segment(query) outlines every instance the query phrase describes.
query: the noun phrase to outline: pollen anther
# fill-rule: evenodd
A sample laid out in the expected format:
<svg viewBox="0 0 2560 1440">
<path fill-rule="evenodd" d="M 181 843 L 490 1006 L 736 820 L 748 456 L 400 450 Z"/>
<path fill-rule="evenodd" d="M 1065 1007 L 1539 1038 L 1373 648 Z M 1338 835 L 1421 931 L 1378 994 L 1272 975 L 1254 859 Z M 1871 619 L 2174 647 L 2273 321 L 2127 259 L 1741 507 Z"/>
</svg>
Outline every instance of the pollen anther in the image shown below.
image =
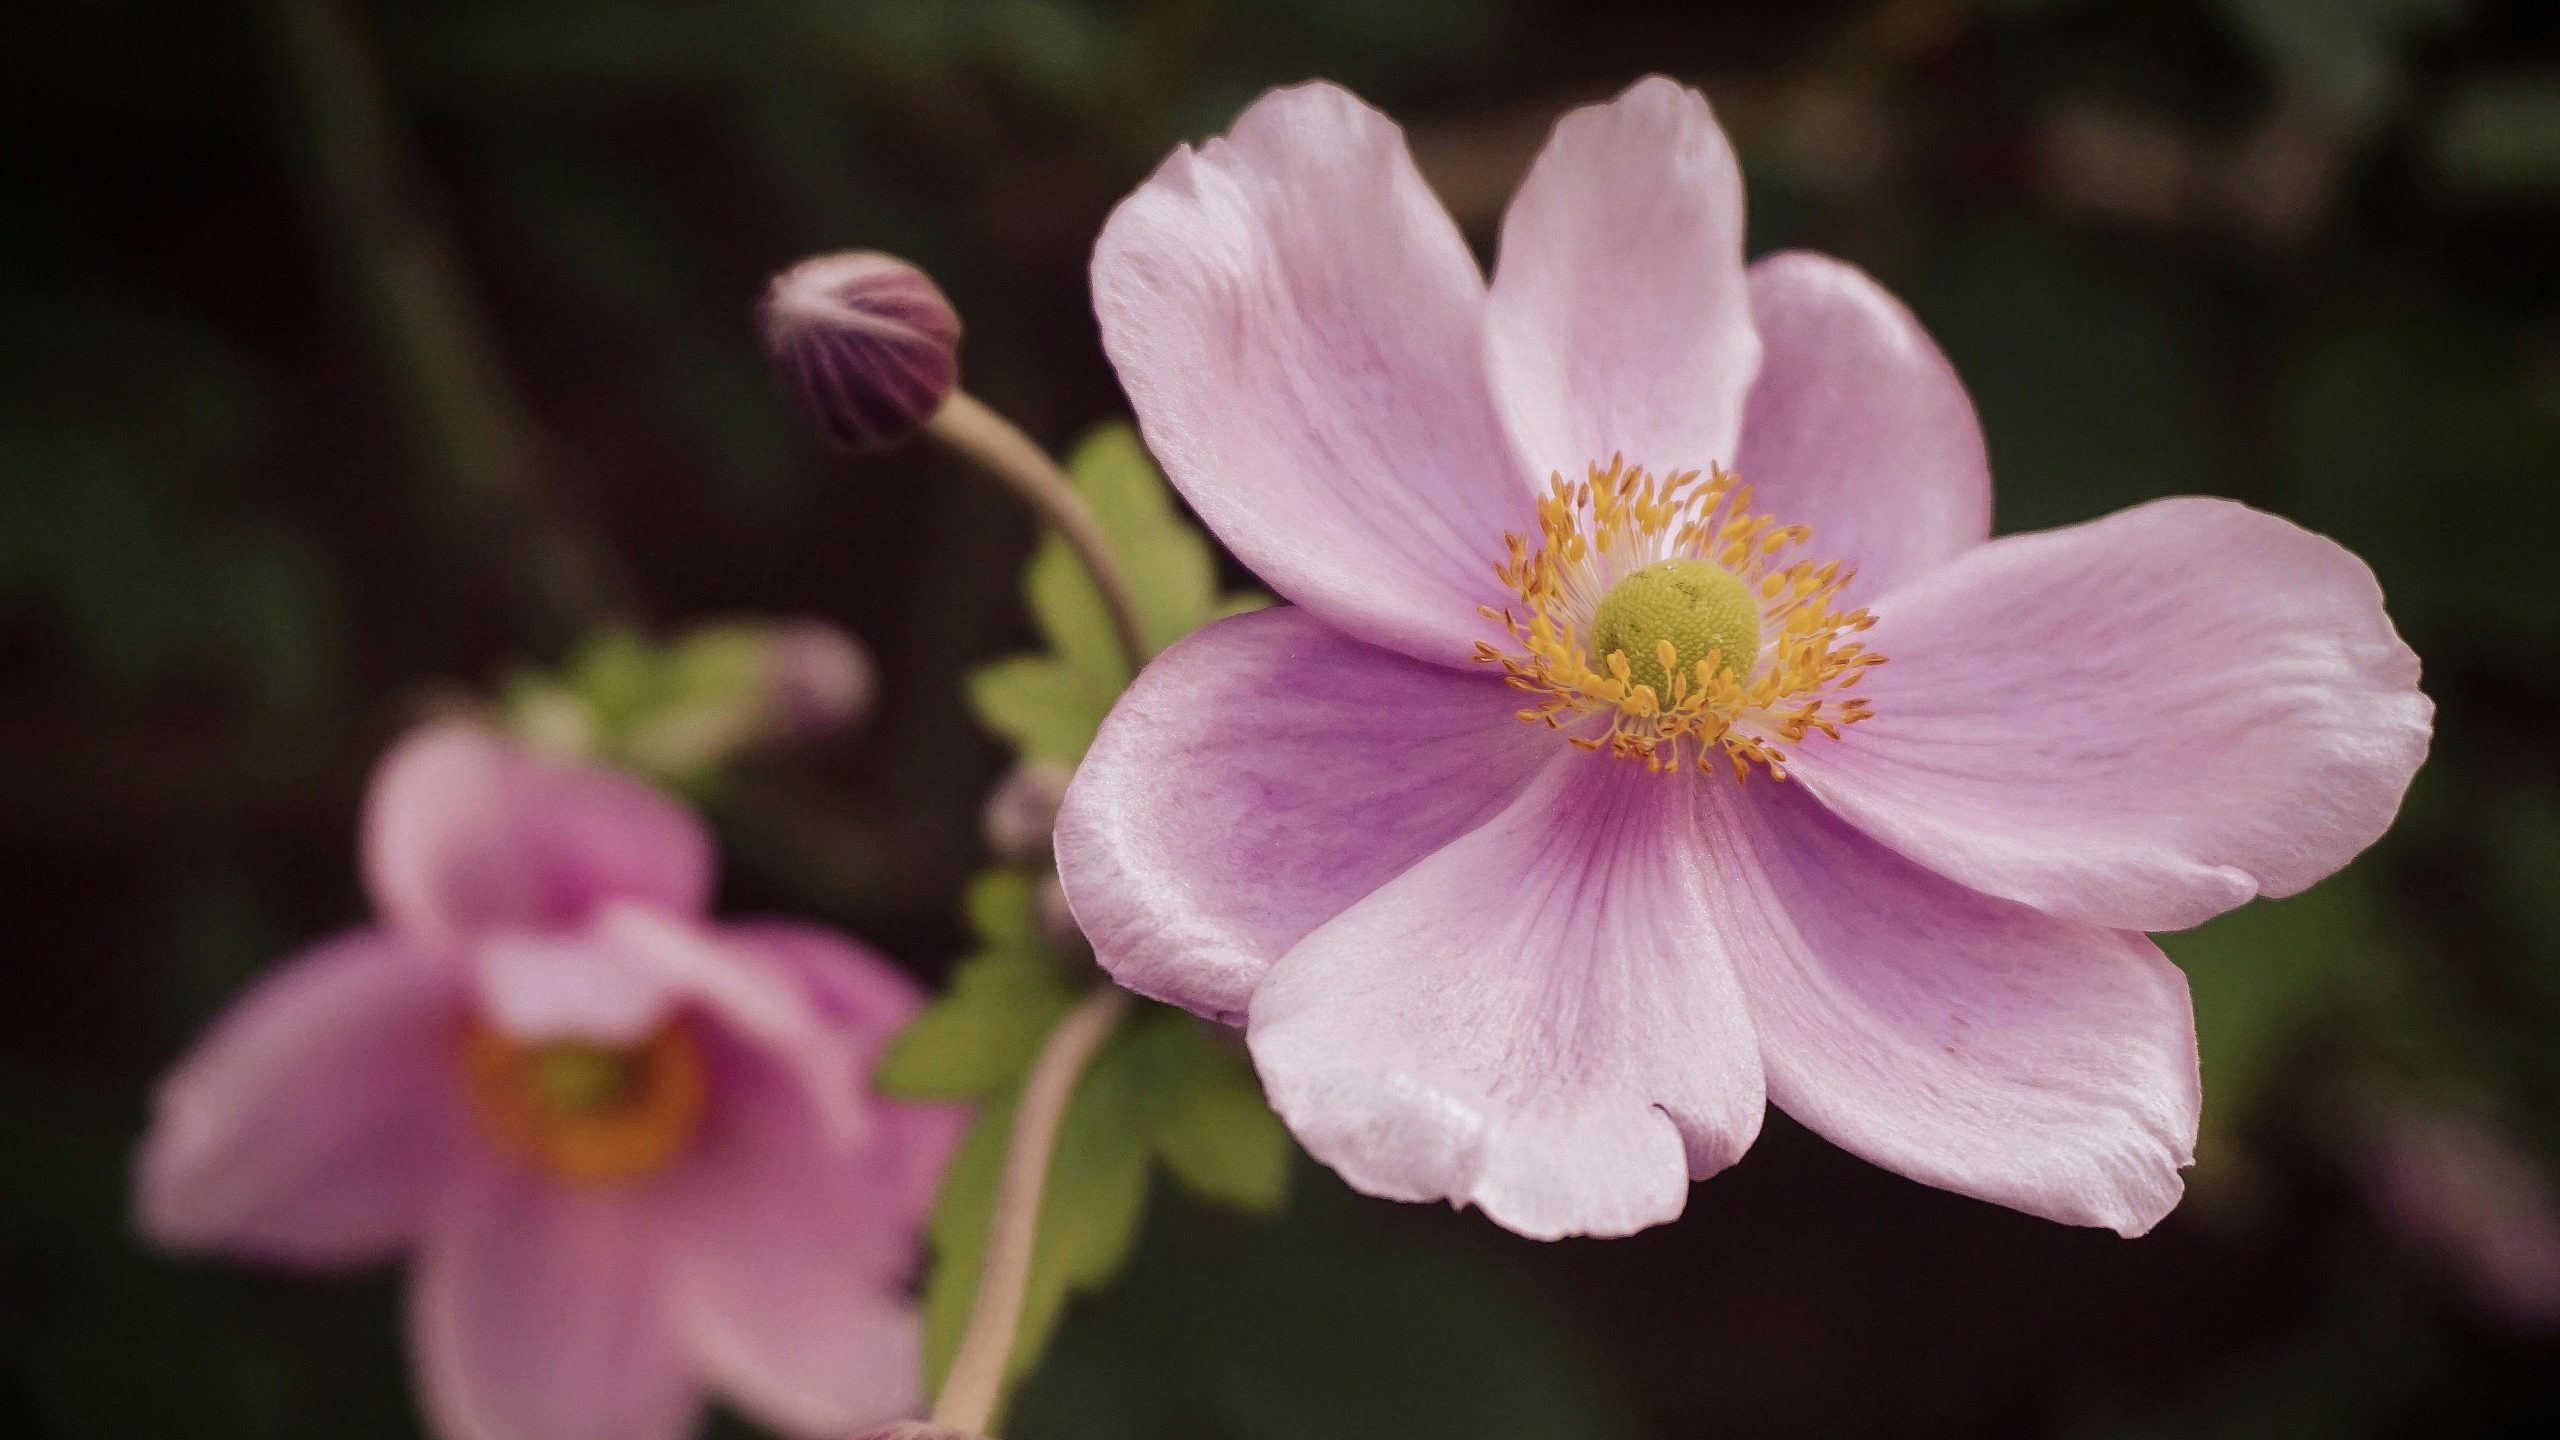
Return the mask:
<svg viewBox="0 0 2560 1440">
<path fill-rule="evenodd" d="M 1518 718 L 1568 732 L 1575 746 L 1641 762 L 1656 773 L 1719 769 L 1719 756 L 1741 781 L 1755 764 L 1783 780 L 1788 748 L 1817 732 L 1832 739 L 1871 713 L 1865 698 L 1842 695 L 1883 658 L 1854 638 L 1875 623 L 1868 611 L 1833 605 L 1853 574 L 1838 563 L 1782 559 L 1809 539 L 1812 531 L 1751 510 L 1752 490 L 1723 468 L 1656 476 L 1615 456 L 1576 484 L 1555 474 L 1539 504 L 1540 537 L 1509 534 L 1497 573 L 1519 598 L 1519 606 L 1482 610 L 1511 634 L 1517 650 L 1479 642 L 1475 658 L 1502 667 L 1509 685 L 1538 698 Z M 1754 654 L 1725 654 L 1726 647 L 1757 646 Z"/>
</svg>

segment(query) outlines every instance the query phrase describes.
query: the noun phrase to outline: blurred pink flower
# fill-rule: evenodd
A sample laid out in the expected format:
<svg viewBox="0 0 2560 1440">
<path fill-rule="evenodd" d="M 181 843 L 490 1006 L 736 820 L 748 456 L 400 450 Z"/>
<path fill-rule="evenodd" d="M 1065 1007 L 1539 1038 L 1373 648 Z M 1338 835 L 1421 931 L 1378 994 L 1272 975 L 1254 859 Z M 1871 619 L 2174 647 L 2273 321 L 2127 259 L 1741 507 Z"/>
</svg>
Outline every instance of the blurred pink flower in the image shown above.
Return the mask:
<svg viewBox="0 0 2560 1440">
<path fill-rule="evenodd" d="M 875 1051 L 920 1001 L 912 985 L 881 958 L 826 930 L 784 922 L 711 923 L 712 843 L 691 814 L 633 778 L 539 759 L 474 726 L 449 722 L 413 734 L 377 770 L 363 830 L 363 864 L 379 923 L 326 941 L 288 962 L 238 1002 L 163 1085 L 138 1172 L 143 1226 L 162 1244 L 302 1267 L 352 1265 L 411 1255 L 411 1330 L 420 1391 L 437 1430 L 454 1440 L 648 1440 L 686 1432 L 707 1389 L 794 1434 L 842 1433 L 914 1410 L 921 1385 L 918 1320 L 906 1294 L 923 1219 L 956 1133 L 952 1114 L 874 1101 L 865 1082 Z"/>
<path fill-rule="evenodd" d="M 878 687 L 871 656 L 850 634 L 824 621 L 805 619 L 778 624 L 771 629 L 767 665 L 765 704 L 775 727 L 794 738 L 817 739 L 848 726 L 870 709 Z"/>
<path fill-rule="evenodd" d="M 2373 1118 L 2363 1170 L 2377 1210 L 2409 1243 L 2431 1253 L 2466 1297 L 2500 1322 L 2524 1330 L 2560 1329 L 2560 1198 L 2542 1167 L 2520 1143 L 2496 1125 L 2480 1117 L 2391 1106 Z"/>
<path fill-rule="evenodd" d="M 1490 286 L 1384 116 L 1326 84 L 1273 92 L 1200 150 L 1180 149 L 1109 220 L 1092 267 L 1104 340 L 1154 451 L 1196 511 L 1291 607 L 1212 624 L 1157 659 L 1115 709 L 1067 796 L 1056 843 L 1066 891 L 1103 964 L 1132 989 L 1242 1024 L 1274 1105 L 1312 1152 L 1372 1194 L 1473 1204 L 1522 1234 L 1624 1233 L 1677 1216 L 1688 1185 L 1736 1159 L 1772 1101 L 1835 1142 L 1916 1179 L 2060 1220 L 2141 1233 L 2176 1204 L 2199 1116 L 2193 1023 L 2183 977 L 2143 935 L 2311 885 L 2382 834 L 2428 744 L 2431 709 L 2363 563 L 2279 518 L 2216 499 L 2170 498 L 2076 528 L 1989 540 L 1990 478 L 1973 408 L 1948 364 L 1908 311 L 1852 266 L 1801 252 L 1744 264 L 1741 178 L 1703 97 L 1658 77 L 1562 120 L 1510 205 Z"/>
</svg>

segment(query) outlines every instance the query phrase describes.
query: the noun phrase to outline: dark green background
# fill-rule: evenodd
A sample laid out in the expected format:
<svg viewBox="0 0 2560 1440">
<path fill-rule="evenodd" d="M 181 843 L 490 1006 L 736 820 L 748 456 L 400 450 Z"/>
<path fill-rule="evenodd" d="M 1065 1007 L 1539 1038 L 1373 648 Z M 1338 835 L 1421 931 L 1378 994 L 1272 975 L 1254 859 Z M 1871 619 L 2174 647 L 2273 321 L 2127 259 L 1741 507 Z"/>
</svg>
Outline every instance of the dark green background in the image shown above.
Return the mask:
<svg viewBox="0 0 2560 1440">
<path fill-rule="evenodd" d="M 1272 1225 L 1160 1203 L 1125 1283 L 1074 1312 L 1017 1437 L 2447 1436 L 2560 1430 L 2555 1333 L 2500 1316 L 2429 1229 L 2376 1202 L 2370 1178 L 2394 1115 L 2474 1116 L 2544 1167 L 2560 1149 L 2560 536 L 2560 6 L 2451 0 L 1951 0 L 1732 6 L 1557 0 L 993 0 L 948 4 L 794 0 L 265 0 L 21 0 L 0 14 L 0 1290 L 0 1435 L 360 1439 L 411 1434 L 391 1279 L 288 1279 L 149 1255 L 132 1238 L 124 1178 L 150 1081 L 230 993 L 278 953 L 361 915 L 349 839 L 370 759 L 435 694 L 557 659 L 600 601 L 660 627 L 737 614 L 820 614 L 861 634 L 884 666 L 883 704 L 857 736 L 735 775 L 715 809 L 732 866 L 724 903 L 832 917 L 936 976 L 960 947 L 955 902 L 999 752 L 965 717 L 960 676 L 1025 640 L 1015 580 L 1031 531 L 988 487 L 929 452 L 849 462 L 822 455 L 767 381 L 748 316 L 765 276 L 810 250 L 876 245 L 927 264 L 966 316 L 969 383 L 1054 445 L 1119 412 L 1082 291 L 1088 245 L 1106 211 L 1174 141 L 1216 131 L 1264 85 L 1326 74 L 1406 119 L 1427 168 L 1479 241 L 1552 116 L 1655 69 L 1704 85 L 1745 152 L 1755 249 L 1810 244 L 1864 263 L 1910 301 L 1956 359 L 1990 432 L 2003 530 L 2072 522 L 2163 493 L 2228 493 L 2329 532 L 2373 561 L 2440 708 L 2437 748 L 2394 835 L 2322 890 L 2169 941 L 2196 982 L 2211 1110 L 2189 1202 L 2141 1243 L 2051 1226 L 1884 1176 L 1782 1121 L 1675 1226 L 1624 1242 L 1530 1245 L 1466 1216 L 1357 1201 L 1309 1166 L 1292 1217 Z M 379 152 L 413 168 L 384 209 Z"/>
</svg>

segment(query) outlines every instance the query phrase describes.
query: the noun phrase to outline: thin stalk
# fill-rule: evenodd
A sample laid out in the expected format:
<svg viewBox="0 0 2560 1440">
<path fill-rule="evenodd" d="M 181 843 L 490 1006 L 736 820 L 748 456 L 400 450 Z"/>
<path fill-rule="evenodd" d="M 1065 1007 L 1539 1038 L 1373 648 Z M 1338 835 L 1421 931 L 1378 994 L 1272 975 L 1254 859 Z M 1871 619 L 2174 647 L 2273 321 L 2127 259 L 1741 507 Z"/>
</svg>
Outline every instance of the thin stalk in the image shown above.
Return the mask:
<svg viewBox="0 0 2560 1440">
<path fill-rule="evenodd" d="M 1092 580 L 1101 597 L 1133 676 L 1153 654 L 1126 578 L 1093 511 L 1060 467 L 1016 426 L 965 390 L 954 389 L 925 426 L 926 431 L 1006 484 L 1065 540 Z"/>
<path fill-rule="evenodd" d="M 442 218 L 424 198 L 381 59 L 344 0 L 262 0 L 290 93 L 313 197 L 374 342 L 422 441 L 426 471 L 445 494 L 447 507 L 505 544 L 551 625 L 566 632 L 630 617 L 629 593 L 611 556 L 592 534 L 571 523 L 548 491 L 540 432 L 510 388 L 485 317 L 473 298 Z"/>
<path fill-rule="evenodd" d="M 992 1421 L 1015 1344 L 1036 1238 L 1046 1175 L 1057 1135 L 1079 1077 L 1130 1005 L 1127 993 L 1108 985 L 1085 998 L 1053 1029 L 1034 1065 L 1021 1098 L 997 1192 L 994 1218 L 970 1317 L 931 1416 L 935 1425 L 981 1435 Z"/>
</svg>

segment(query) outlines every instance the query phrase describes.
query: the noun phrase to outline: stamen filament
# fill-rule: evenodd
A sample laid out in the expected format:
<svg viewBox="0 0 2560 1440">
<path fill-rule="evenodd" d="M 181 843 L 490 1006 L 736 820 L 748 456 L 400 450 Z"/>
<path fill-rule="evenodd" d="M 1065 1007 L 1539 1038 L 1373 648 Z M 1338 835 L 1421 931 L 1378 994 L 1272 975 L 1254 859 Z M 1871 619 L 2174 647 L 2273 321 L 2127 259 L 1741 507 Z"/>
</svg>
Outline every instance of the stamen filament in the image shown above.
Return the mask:
<svg viewBox="0 0 2560 1440">
<path fill-rule="evenodd" d="M 1837 561 L 1781 560 L 1811 538 L 1812 528 L 1751 510 L 1753 490 L 1721 467 L 1658 476 L 1615 457 L 1574 483 L 1556 474 L 1540 503 L 1538 540 L 1510 533 L 1496 573 L 1519 597 L 1520 607 L 1481 608 L 1517 642 L 1516 652 L 1479 641 L 1476 660 L 1501 666 L 1510 685 L 1541 700 L 1517 712 L 1520 720 L 1565 730 L 1585 721 L 1603 733 L 1568 735 L 1575 746 L 1642 763 L 1655 773 L 1714 769 L 1721 753 L 1739 782 L 1756 766 L 1783 780 L 1788 748 L 1817 733 L 1831 739 L 1872 713 L 1865 698 L 1844 695 L 1881 657 L 1853 638 L 1875 624 L 1867 610 L 1835 608 L 1839 592 L 1854 576 Z M 1583 639 L 1601 602 L 1627 577 L 1666 560 L 1711 560 L 1745 584 L 1759 606 L 1761 647 L 1758 655 L 1727 657 L 1719 647 L 1688 657 L 1666 638 L 1652 650 L 1664 684 L 1642 683 L 1622 648 L 1594 657 Z"/>
</svg>

